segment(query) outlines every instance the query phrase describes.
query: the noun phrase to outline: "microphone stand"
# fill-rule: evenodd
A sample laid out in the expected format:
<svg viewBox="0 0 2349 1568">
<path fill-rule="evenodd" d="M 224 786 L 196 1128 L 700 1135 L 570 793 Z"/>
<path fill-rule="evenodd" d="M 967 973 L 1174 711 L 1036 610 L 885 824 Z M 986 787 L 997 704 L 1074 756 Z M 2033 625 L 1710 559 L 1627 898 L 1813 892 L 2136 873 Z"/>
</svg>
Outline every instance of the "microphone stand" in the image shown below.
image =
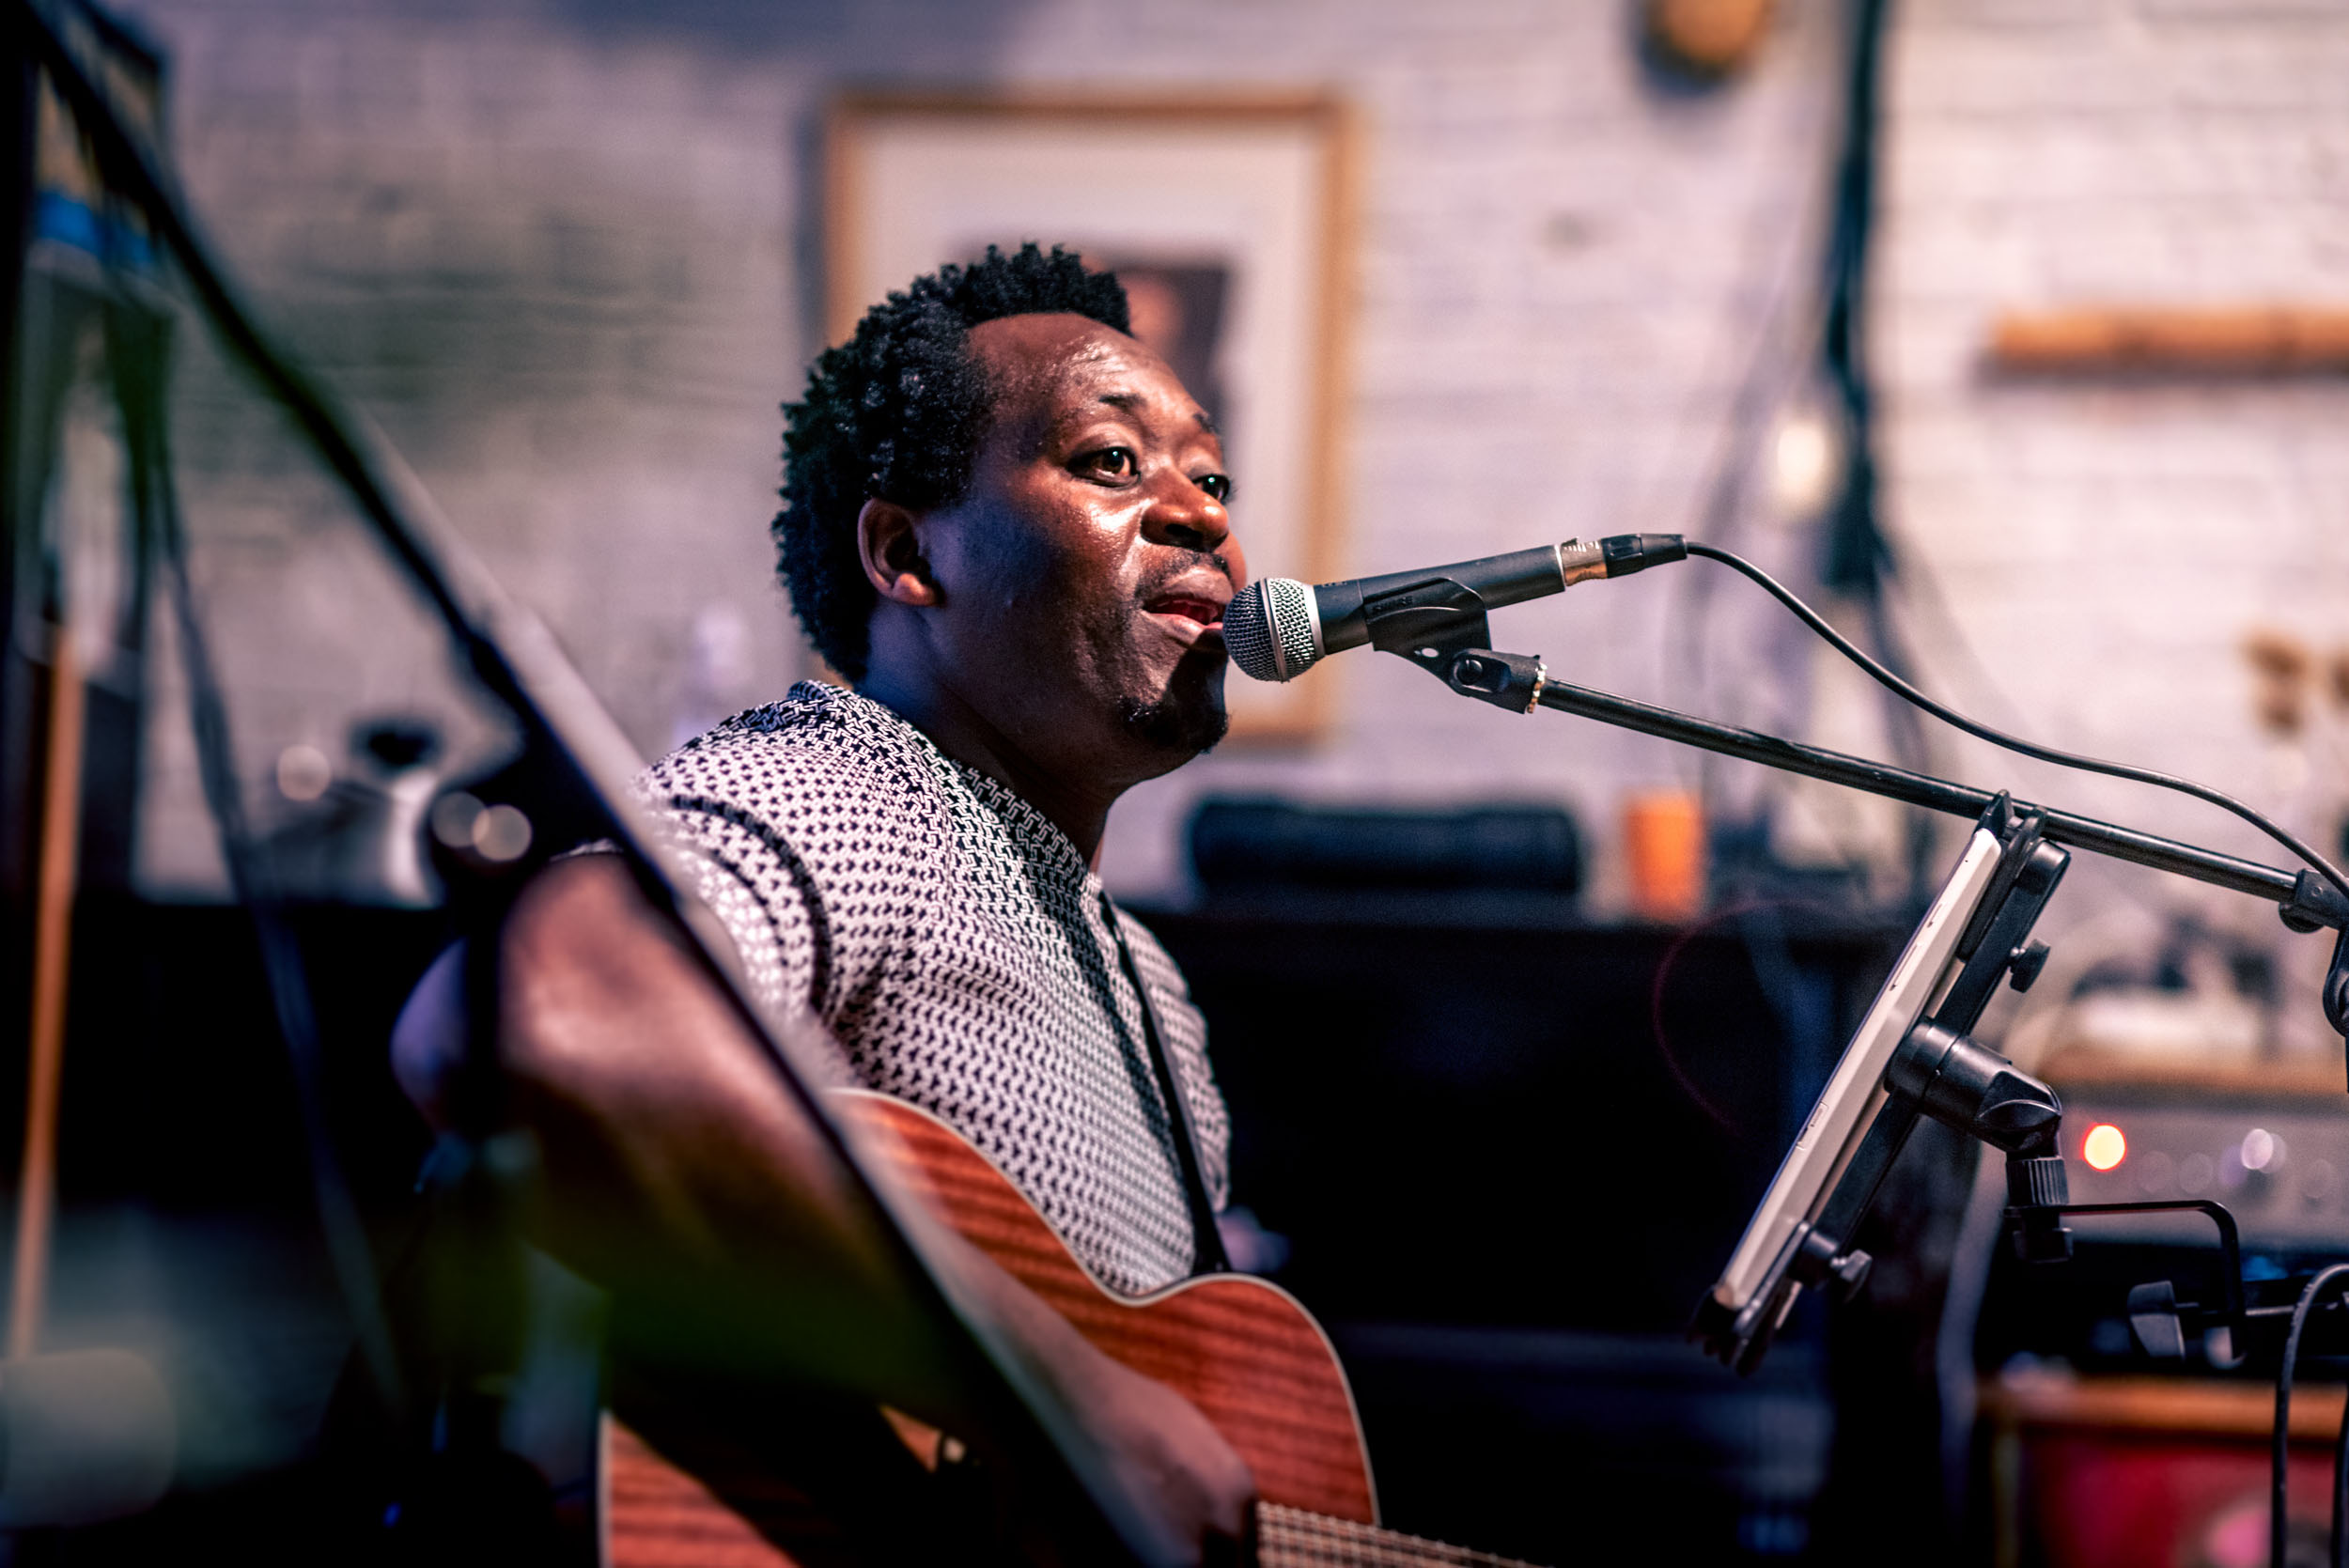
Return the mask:
<svg viewBox="0 0 2349 1568">
<path fill-rule="evenodd" d="M 1748 1234 L 1750 1244 L 1772 1219 L 1767 1262 L 1740 1275 L 1737 1263 L 1700 1307 L 1690 1333 L 1731 1366 L 1750 1373 L 1806 1285 L 1854 1294 L 1871 1271 L 1868 1254 L 1847 1245 L 1919 1116 L 1929 1116 L 2004 1151 L 2008 1161 L 2007 1225 L 2021 1261 L 2055 1264 L 2072 1255 L 2067 1218 L 2188 1208 L 2210 1217 L 2218 1231 L 2224 1266 L 2216 1301 L 2181 1303 L 2167 1281 L 2133 1289 L 2128 1311 L 2138 1340 L 2155 1357 L 2183 1356 L 2182 1321 L 2227 1325 L 2240 1344 L 2248 1323 L 2290 1310 L 2246 1307 L 2236 1225 L 2224 1206 L 2212 1202 L 2072 1205 L 2058 1144 L 2061 1105 L 2054 1090 L 1968 1036 L 2000 978 L 2027 990 L 2047 953 L 2028 936 L 2070 860 L 2065 845 L 2275 902 L 2288 929 L 2340 932 L 2321 998 L 2328 1024 L 2349 1037 L 2349 898 L 2311 870 L 2293 872 L 1934 777 L 1551 679 L 1538 658 L 1492 650 L 1486 603 L 1467 585 L 1439 579 L 1370 608 L 1369 644 L 1422 666 L 1457 694 L 1523 714 L 1549 708 L 1955 815 L 1972 817 L 1996 843 L 1968 856 L 1921 922 L 1902 967 L 1937 951 L 1941 973 L 1922 975 L 1930 989 L 1892 1024 L 1877 1082 L 1852 1085 L 1864 1099 L 1831 1166 L 1791 1203 L 1781 1195 L 1842 1088 L 1832 1079 Z M 1902 974 L 1898 969 L 1845 1058 L 1854 1062 Z"/>
</svg>

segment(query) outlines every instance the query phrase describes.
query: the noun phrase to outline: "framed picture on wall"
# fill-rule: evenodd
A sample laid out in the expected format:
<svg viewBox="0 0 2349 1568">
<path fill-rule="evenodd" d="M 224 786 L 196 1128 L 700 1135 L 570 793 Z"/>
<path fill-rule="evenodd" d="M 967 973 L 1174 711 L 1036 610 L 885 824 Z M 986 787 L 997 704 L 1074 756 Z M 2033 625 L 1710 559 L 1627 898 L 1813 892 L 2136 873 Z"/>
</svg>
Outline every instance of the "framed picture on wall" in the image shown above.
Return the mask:
<svg viewBox="0 0 2349 1568">
<path fill-rule="evenodd" d="M 1136 334 L 1165 357 L 1219 424 L 1236 485 L 1234 513 L 1253 575 L 1325 581 L 1340 563 L 1338 411 L 1343 371 L 1351 140 L 1344 106 L 1324 97 L 1068 99 L 869 93 L 837 100 L 827 123 L 825 215 L 827 328 L 831 342 L 846 339 L 863 309 L 925 272 L 1026 241 L 1066 245 L 1117 273 L 1127 288 Z M 1266 686 L 1235 674 L 1226 682 L 1235 739 L 1305 741 L 1319 730 L 1326 680 Z"/>
</svg>

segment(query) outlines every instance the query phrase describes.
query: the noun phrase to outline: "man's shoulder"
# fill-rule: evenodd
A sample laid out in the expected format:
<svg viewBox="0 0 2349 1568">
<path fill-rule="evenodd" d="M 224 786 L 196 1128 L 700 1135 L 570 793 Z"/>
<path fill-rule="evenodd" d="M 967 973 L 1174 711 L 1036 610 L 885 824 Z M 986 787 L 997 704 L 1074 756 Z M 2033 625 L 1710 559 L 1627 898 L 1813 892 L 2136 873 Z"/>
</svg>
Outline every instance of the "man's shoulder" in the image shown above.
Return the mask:
<svg viewBox="0 0 2349 1568">
<path fill-rule="evenodd" d="M 814 682 L 801 682 L 783 700 L 738 714 L 647 768 L 636 785 L 646 804 L 677 819 L 717 818 L 777 834 L 795 843 L 849 835 L 868 849 L 896 841 L 914 846 L 933 839 L 944 822 L 948 784 L 934 749 L 912 727 L 881 706 L 852 692 Z"/>
<path fill-rule="evenodd" d="M 810 793 L 829 799 L 871 794 L 935 794 L 943 786 L 920 734 L 879 705 L 848 691 L 802 680 L 782 700 L 739 713 L 653 763 L 637 783 L 650 804 L 678 806 L 699 797 L 742 806 Z"/>
</svg>

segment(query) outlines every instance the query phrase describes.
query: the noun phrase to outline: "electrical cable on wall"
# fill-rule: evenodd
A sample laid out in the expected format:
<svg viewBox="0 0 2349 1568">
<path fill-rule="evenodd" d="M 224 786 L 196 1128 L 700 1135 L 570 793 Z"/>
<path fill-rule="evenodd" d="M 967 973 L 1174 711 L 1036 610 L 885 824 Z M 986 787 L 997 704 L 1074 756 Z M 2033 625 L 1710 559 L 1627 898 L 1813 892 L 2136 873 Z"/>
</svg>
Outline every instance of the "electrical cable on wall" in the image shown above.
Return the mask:
<svg viewBox="0 0 2349 1568">
<path fill-rule="evenodd" d="M 1875 226 L 1881 78 L 1889 0 L 1854 0 L 1844 93 L 1844 132 L 1834 179 L 1833 222 L 1828 247 L 1822 334 L 1822 368 L 1839 404 L 1843 432 L 1843 474 L 1829 516 L 1819 566 L 1822 585 L 1859 606 L 1872 642 L 1884 662 L 1899 671 L 1911 666 L 1890 627 L 1883 587 L 1900 567 L 1879 517 L 1873 394 L 1867 359 L 1867 286 Z M 1887 704 L 1887 738 L 1903 765 L 1923 771 L 1928 762 L 1923 733 L 1911 710 Z M 1910 812 L 1906 825 L 1907 873 L 1912 896 L 1932 880 L 1933 826 L 1925 813 Z"/>
</svg>

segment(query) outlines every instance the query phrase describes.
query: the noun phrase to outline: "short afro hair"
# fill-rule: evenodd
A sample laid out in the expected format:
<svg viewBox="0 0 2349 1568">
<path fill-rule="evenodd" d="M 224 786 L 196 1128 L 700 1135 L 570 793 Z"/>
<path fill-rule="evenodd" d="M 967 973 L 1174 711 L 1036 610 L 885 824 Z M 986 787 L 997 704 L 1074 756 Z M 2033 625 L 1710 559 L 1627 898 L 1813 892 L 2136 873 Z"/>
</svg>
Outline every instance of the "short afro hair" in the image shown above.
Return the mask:
<svg viewBox="0 0 2349 1568">
<path fill-rule="evenodd" d="M 831 667 L 852 681 L 864 677 L 869 653 L 869 620 L 878 598 L 860 562 L 855 522 L 865 500 L 878 497 L 918 511 L 950 504 L 964 493 L 991 413 L 990 389 L 968 348 L 969 330 L 989 320 L 1024 314 L 1073 312 L 1125 333 L 1130 330 L 1127 295 L 1112 272 L 1086 271 L 1079 256 L 1057 245 L 1048 254 L 1030 241 L 1008 256 L 990 244 L 981 260 L 923 276 L 864 314 L 849 341 L 817 356 L 801 400 L 785 406 L 783 507 L 771 525 L 781 580 L 807 636 Z"/>
</svg>

